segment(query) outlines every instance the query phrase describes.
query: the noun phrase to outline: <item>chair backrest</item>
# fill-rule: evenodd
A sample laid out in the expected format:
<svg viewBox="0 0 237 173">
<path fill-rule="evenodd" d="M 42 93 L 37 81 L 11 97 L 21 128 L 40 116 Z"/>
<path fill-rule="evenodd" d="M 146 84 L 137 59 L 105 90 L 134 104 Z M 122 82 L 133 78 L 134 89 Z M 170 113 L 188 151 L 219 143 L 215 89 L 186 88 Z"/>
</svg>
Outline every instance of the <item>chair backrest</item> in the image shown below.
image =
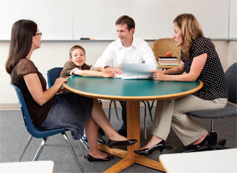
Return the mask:
<svg viewBox="0 0 237 173">
<path fill-rule="evenodd" d="M 237 63 L 232 64 L 230 67 L 229 67 L 225 73 L 225 76 L 227 81 L 228 91 L 228 101 L 229 101 L 233 103 L 237 103 L 237 97 L 236 93 L 237 87 L 236 82 L 237 84 L 237 74 L 236 76 L 237 70 Z"/>
<path fill-rule="evenodd" d="M 161 38 L 163 39 L 158 39 L 153 42 L 152 49 L 154 53 L 156 60 L 158 60 L 158 57 L 165 57 L 167 52 L 172 52 L 172 56 L 175 57 L 176 57 L 180 60 L 181 51 L 181 47 L 177 47 L 177 46 L 173 38 Z"/>
<path fill-rule="evenodd" d="M 34 134 L 35 127 L 34 126 L 32 122 L 27 108 L 23 95 L 21 91 L 18 87 L 13 84 L 10 84 L 15 88 L 19 101 L 19 105 L 21 109 L 25 125 L 25 126 L 30 134 L 32 133 Z"/>
<path fill-rule="evenodd" d="M 61 67 L 56 67 L 54 68 L 53 68 L 47 71 L 48 85 L 49 88 L 54 85 L 55 81 L 60 75 L 61 72 L 63 68 Z"/>
<path fill-rule="evenodd" d="M 11 83 L 11 85 L 15 88 L 19 101 L 19 105 L 21 109 L 23 117 L 24 122 L 28 132 L 34 137 L 37 138 L 42 138 L 46 137 L 59 133 L 66 131 L 65 129 L 56 129 L 44 131 L 38 130 L 33 124 L 31 120 L 30 113 L 29 115 L 28 109 L 25 102 L 23 95 L 21 91 L 18 87 Z"/>
</svg>

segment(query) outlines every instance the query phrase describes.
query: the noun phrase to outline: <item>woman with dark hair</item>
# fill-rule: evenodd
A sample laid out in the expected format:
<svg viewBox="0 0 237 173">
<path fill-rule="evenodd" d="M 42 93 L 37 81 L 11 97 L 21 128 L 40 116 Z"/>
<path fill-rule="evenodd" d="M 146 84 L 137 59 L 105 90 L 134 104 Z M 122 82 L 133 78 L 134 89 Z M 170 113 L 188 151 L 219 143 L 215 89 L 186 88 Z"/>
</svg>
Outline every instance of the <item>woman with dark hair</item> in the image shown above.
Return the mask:
<svg viewBox="0 0 237 173">
<path fill-rule="evenodd" d="M 193 14 L 181 14 L 174 19 L 174 33 L 173 37 L 177 46 L 181 46 L 181 63 L 177 66 L 165 71 L 157 71 L 159 70 L 152 71 L 154 80 L 163 81 L 190 81 L 201 80 L 204 84 L 202 88 L 194 94 L 177 99 L 165 100 L 157 102 L 156 110 L 152 130 L 153 135 L 150 141 L 140 150 L 133 151 L 138 154 L 145 155 L 151 154 L 153 151 L 158 150 L 162 151 L 165 146 L 164 142 L 167 138 L 170 131 L 170 127 L 172 127 L 174 131 L 180 139 L 182 143 L 190 148 L 197 148 L 212 140 L 210 133 L 200 125 L 193 120 L 191 116 L 187 115 L 188 112 L 194 111 L 223 108 L 226 104 L 228 95 L 227 90 L 227 86 L 222 66 L 220 60 L 213 44 L 209 39 L 205 38 L 200 26 Z"/>
<path fill-rule="evenodd" d="M 33 123 L 38 129 L 49 129 L 62 128 L 70 129 L 74 139 L 80 139 L 83 134 L 84 127 L 85 129 L 89 145 L 89 154 L 88 161 L 109 161 L 113 156 L 102 152 L 97 148 L 98 125 L 103 128 L 104 132 L 108 135 L 109 139 L 108 144 L 110 147 L 117 146 L 127 146 L 135 144 L 137 140 L 129 140 L 116 132 L 110 124 L 97 99 L 93 99 L 73 94 L 73 93 L 56 94 L 63 83 L 68 80 L 64 78 L 58 78 L 50 89 L 46 89 L 46 81 L 42 75 L 31 60 L 31 56 L 34 50 L 40 48 L 41 44 L 41 38 L 42 34 L 39 31 L 36 23 L 30 20 L 20 20 L 15 22 L 12 28 L 9 57 L 6 63 L 6 70 L 11 76 L 11 82 L 18 87 L 19 87 L 22 92 Z"/>
</svg>

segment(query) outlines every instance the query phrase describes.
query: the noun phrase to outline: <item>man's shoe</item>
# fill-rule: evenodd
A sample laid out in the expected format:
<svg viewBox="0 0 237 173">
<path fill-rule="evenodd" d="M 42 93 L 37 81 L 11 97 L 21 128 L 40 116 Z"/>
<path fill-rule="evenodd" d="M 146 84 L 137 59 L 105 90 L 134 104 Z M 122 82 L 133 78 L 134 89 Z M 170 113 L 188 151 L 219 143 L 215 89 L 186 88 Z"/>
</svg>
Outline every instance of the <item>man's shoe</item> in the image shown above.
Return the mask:
<svg viewBox="0 0 237 173">
<path fill-rule="evenodd" d="M 97 142 L 97 143 L 104 144 L 106 143 L 102 136 L 99 134 L 98 133 Z"/>
<path fill-rule="evenodd" d="M 83 135 L 80 140 L 80 142 L 84 145 L 87 150 L 89 150 L 89 146 L 87 141 L 87 137 Z"/>
<path fill-rule="evenodd" d="M 105 134 L 101 127 L 99 127 L 98 131 L 98 135 L 99 134 L 102 136 L 106 135 Z"/>
<path fill-rule="evenodd" d="M 125 129 L 121 129 L 116 132 L 125 137 L 127 137 L 127 130 Z"/>
</svg>

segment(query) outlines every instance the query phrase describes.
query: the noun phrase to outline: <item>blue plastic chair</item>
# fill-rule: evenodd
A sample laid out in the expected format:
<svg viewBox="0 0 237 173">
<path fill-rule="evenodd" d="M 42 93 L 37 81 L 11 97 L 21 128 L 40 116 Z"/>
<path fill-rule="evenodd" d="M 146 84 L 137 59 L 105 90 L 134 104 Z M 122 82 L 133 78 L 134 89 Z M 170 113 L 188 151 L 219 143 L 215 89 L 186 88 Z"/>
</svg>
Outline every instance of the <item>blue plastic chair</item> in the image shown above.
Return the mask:
<svg viewBox="0 0 237 173">
<path fill-rule="evenodd" d="M 20 157 L 19 161 L 21 161 L 22 158 L 29 145 L 33 138 L 33 137 L 38 138 L 43 138 L 41 143 L 33 159 L 33 161 L 39 160 L 38 159 L 46 143 L 48 137 L 51 136 L 61 133 L 64 138 L 68 144 L 72 154 L 73 155 L 75 160 L 82 172 L 84 172 L 84 171 L 74 150 L 65 132 L 69 130 L 62 128 L 58 129 L 46 130 L 40 130 L 35 127 L 32 122 L 22 93 L 20 89 L 16 86 L 14 84 L 10 84 L 15 88 L 19 101 L 19 105 L 21 109 L 25 125 L 26 128 L 30 135 L 27 141 L 24 149 Z"/>
<path fill-rule="evenodd" d="M 48 86 L 48 88 L 51 88 L 54 84 L 56 79 L 59 78 L 60 74 L 63 69 L 62 67 L 57 67 L 53 68 L 47 71 Z"/>
<path fill-rule="evenodd" d="M 234 63 L 229 67 L 225 73 L 226 81 L 227 81 L 228 93 L 228 101 L 229 101 L 225 107 L 221 109 L 205 110 L 201 111 L 197 111 L 189 112 L 188 114 L 191 116 L 198 118 L 206 118 L 211 119 L 211 129 L 210 133 L 213 138 L 214 138 L 213 143 L 209 144 L 208 146 L 204 146 L 199 148 L 195 150 L 189 150 L 185 152 L 208 150 L 223 149 L 226 142 L 226 139 L 221 139 L 223 140 L 217 141 L 218 134 L 214 131 L 214 119 L 221 118 L 237 116 L 237 107 L 229 103 L 233 103 L 236 104 L 237 102 L 237 95 L 236 97 L 237 89 L 237 63 Z"/>
</svg>

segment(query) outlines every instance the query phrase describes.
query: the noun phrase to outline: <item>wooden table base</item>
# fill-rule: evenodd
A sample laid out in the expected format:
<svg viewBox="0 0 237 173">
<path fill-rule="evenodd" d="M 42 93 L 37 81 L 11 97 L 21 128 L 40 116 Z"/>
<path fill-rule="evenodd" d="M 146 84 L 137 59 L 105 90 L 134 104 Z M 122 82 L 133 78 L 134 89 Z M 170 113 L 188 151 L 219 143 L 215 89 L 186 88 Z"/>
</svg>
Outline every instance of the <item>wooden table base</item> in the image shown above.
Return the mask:
<svg viewBox="0 0 237 173">
<path fill-rule="evenodd" d="M 147 167 L 165 172 L 165 170 L 160 162 L 150 159 L 146 157 L 135 154 L 131 157 L 128 156 L 128 152 L 127 151 L 115 148 L 111 148 L 106 145 L 98 144 L 97 145 L 99 149 L 116 156 L 121 158 L 123 159 L 105 171 L 103 172 L 105 173 L 109 173 L 113 172 L 113 173 L 122 171 L 128 167 L 133 164 L 139 164 Z"/>
<path fill-rule="evenodd" d="M 165 172 L 165 170 L 161 164 L 160 162 L 153 160 L 143 156 L 138 155 L 133 152 L 135 150 L 139 150 L 140 148 L 140 101 L 128 101 L 126 102 L 127 106 L 127 135 L 128 139 L 137 139 L 137 143 L 131 146 L 127 147 L 127 151 L 115 148 L 111 148 L 105 145 L 99 144 L 98 143 L 98 148 L 101 150 L 119 157 L 123 159 L 105 171 L 104 173 L 119 172 L 123 170 L 133 164 L 139 164 L 150 168 L 159 170 Z"/>
</svg>

